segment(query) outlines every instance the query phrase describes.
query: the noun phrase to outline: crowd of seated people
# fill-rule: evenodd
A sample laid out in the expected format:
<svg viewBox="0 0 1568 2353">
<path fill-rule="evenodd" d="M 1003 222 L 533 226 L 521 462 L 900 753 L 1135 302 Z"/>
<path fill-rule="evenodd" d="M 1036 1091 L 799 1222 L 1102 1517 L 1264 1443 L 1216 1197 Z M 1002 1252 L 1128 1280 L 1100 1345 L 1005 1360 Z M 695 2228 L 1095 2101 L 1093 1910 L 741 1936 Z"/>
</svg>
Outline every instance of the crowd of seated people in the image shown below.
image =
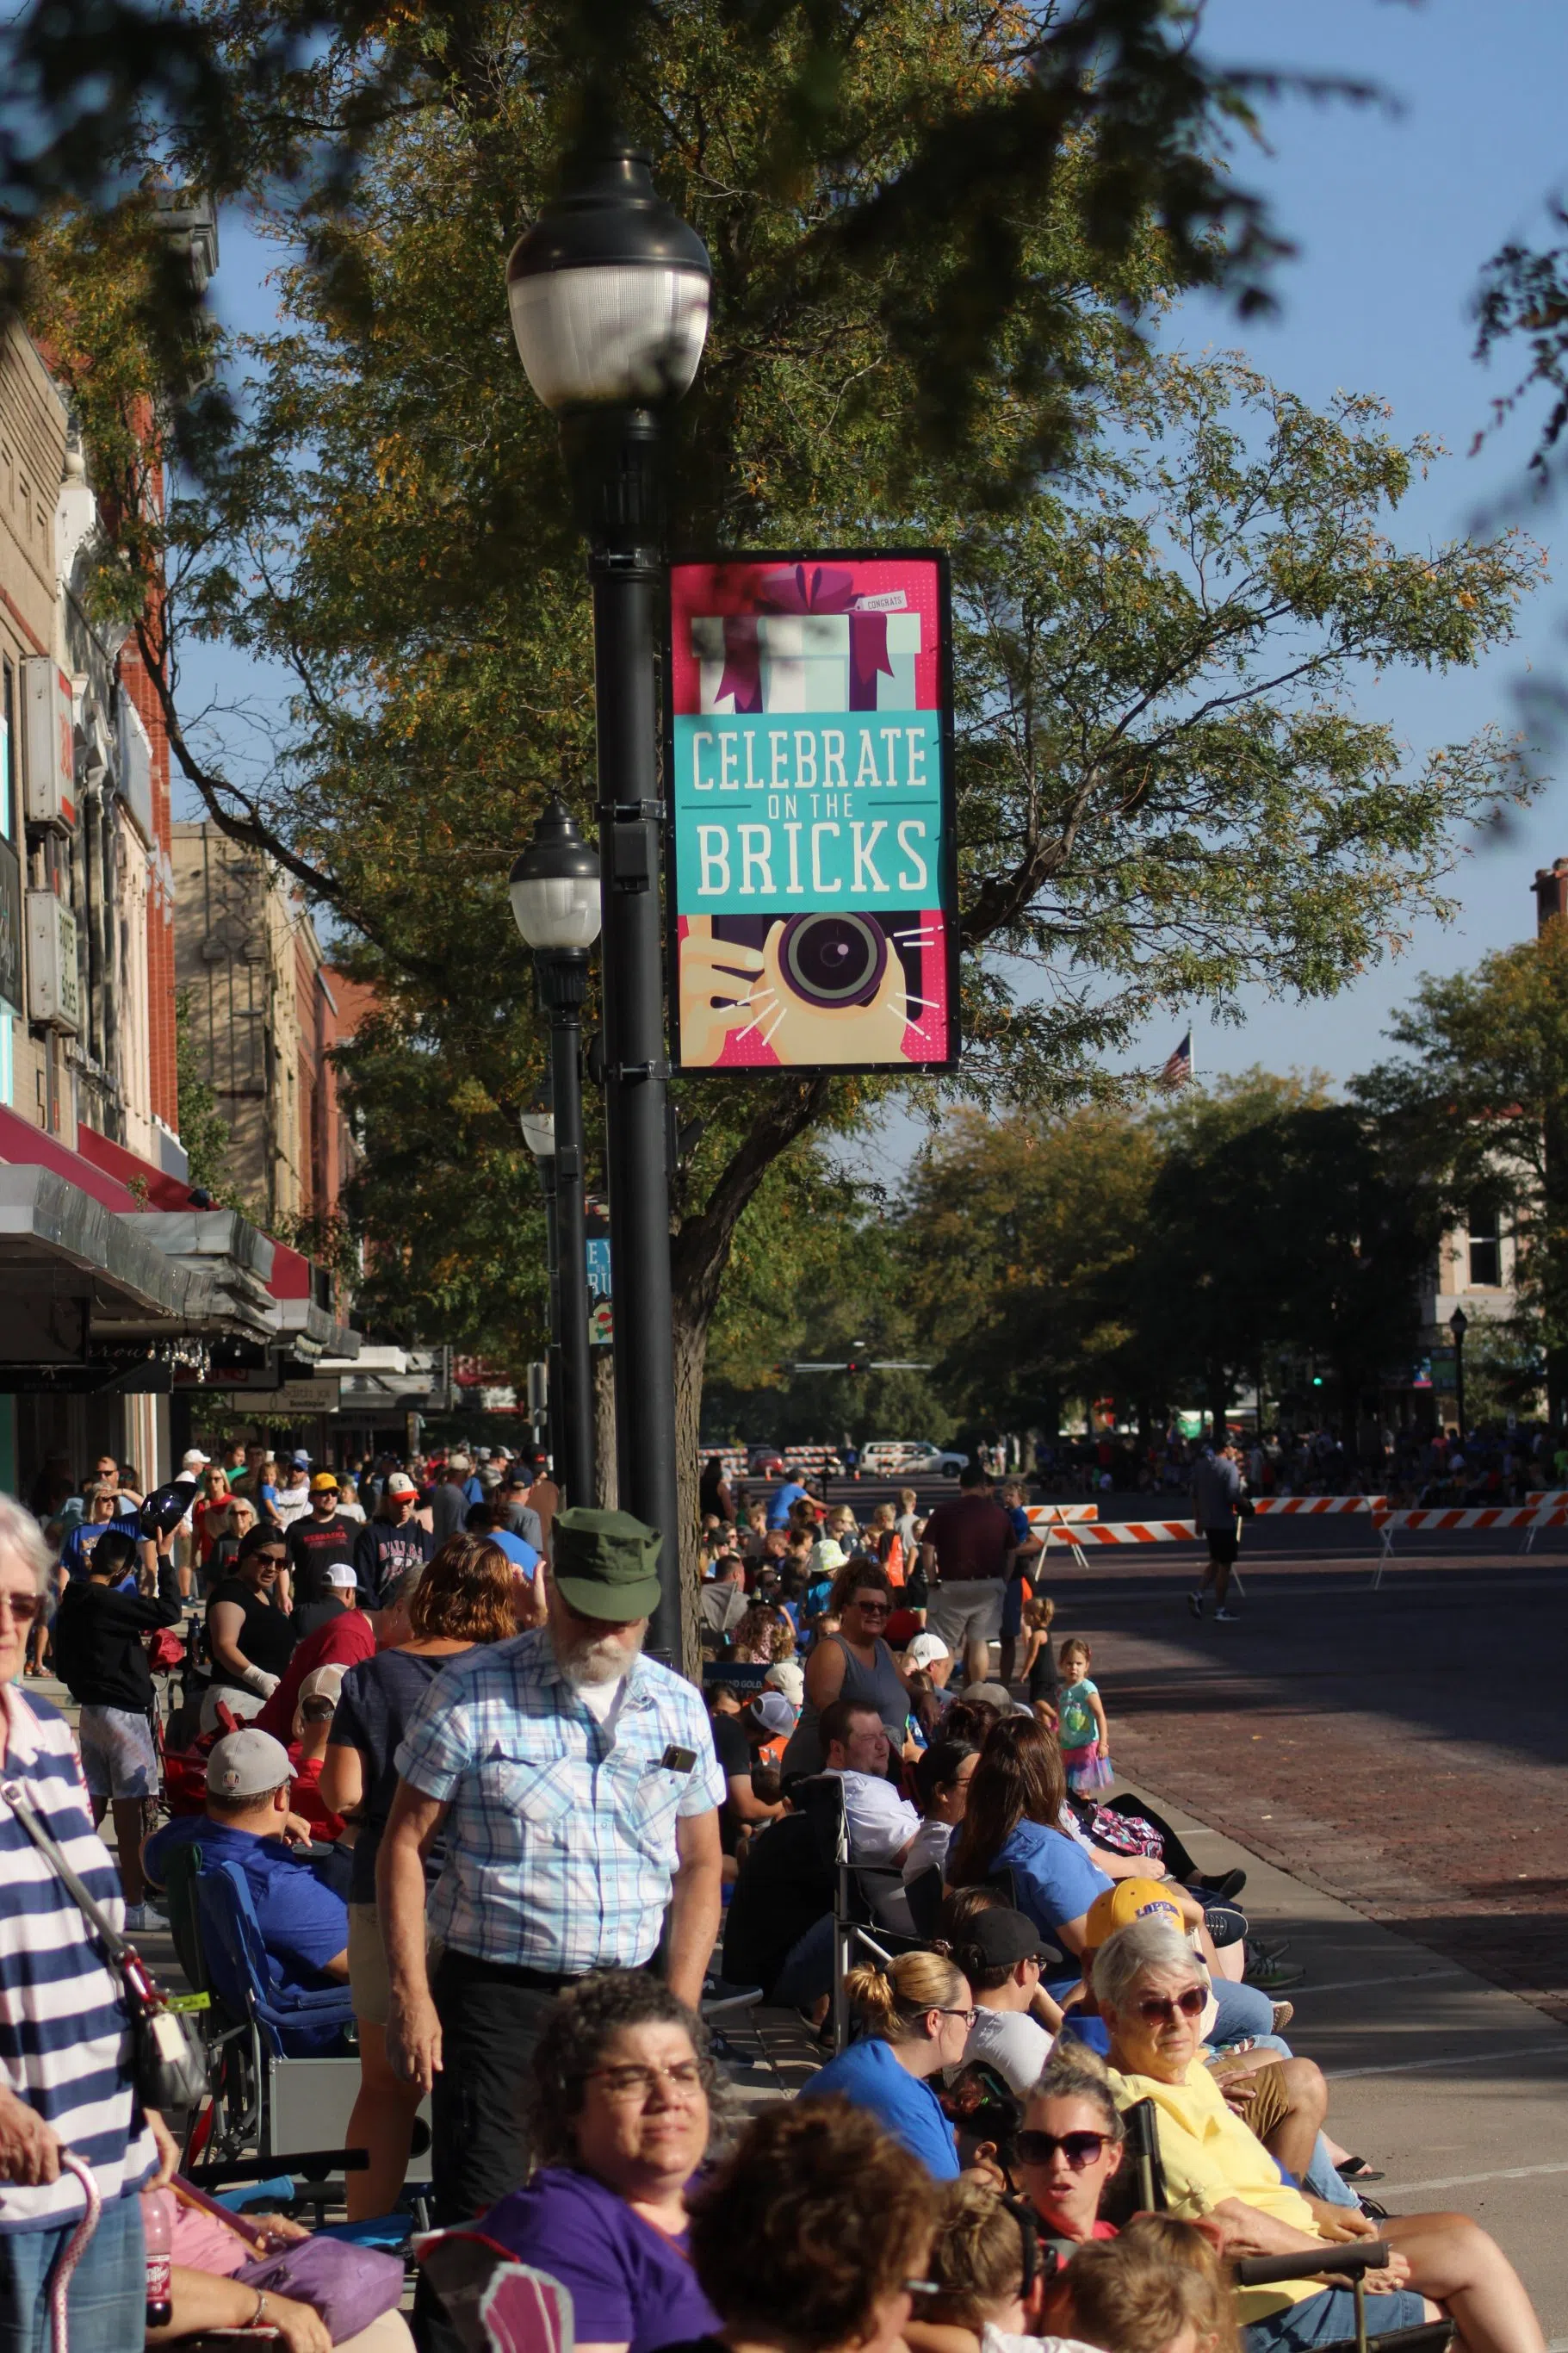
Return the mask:
<svg viewBox="0 0 1568 2353">
<path fill-rule="evenodd" d="M 1332 2140 L 1323 2073 L 1281 2038 L 1289 2016 L 1250 1976 L 1237 1874 L 1201 1874 L 1171 1826 L 1133 1799 L 1074 1799 L 1047 1708 L 1016 1700 L 1005 1683 L 954 1683 L 952 1652 L 921 1626 L 910 1571 L 920 1561 L 920 1526 L 817 1527 L 798 1507 L 794 1527 L 733 1532 L 740 1570 L 715 1577 L 710 1694 L 729 1919 L 714 1965 L 823 2024 L 835 1978 L 835 1868 L 824 1837 L 842 1825 L 858 1895 L 892 1950 L 863 1950 L 845 1979 L 856 2031 L 799 2090 L 735 2131 L 709 2029 L 653 1967 L 600 1968 L 564 1986 L 537 1971 L 541 2024 L 480 2088 L 520 2111 L 521 2162 L 471 2222 L 489 2246 L 566 2288 L 581 2352 L 1026 2353 L 1066 2346 L 1131 2353 L 1293 2353 L 1340 2344 L 1356 2332 L 1342 2251 L 1382 2240 L 1388 2253 L 1365 2281 L 1373 2333 L 1448 2320 L 1465 2353 L 1545 2353 L 1530 2297 L 1494 2240 L 1463 2214 L 1384 2216 L 1357 2195 L 1354 2161 Z M 466 1694 L 495 1666 L 487 1652 L 537 1619 L 544 1578 L 500 1544 L 501 1505 L 469 1502 L 451 1481 L 463 1520 L 426 1561 L 388 1565 L 373 1594 L 323 1542 L 311 1600 L 280 1606 L 290 1534 L 262 1517 L 215 1567 L 206 1603 L 218 1690 L 245 1697 L 206 1754 L 203 1811 L 177 1816 L 147 1841 L 141 1862 L 155 1894 L 182 1848 L 241 1870 L 278 1989 L 348 1989 L 355 2035 L 300 2024 L 289 2051 L 357 2048 L 362 2086 L 346 2137 L 372 2160 L 348 2181 L 351 2221 L 388 2211 L 401 2192 L 422 2082 L 395 2063 L 394 1977 L 377 1893 L 377 1854 L 398 1842 L 399 1763 L 445 1674 Z M 236 2326 L 237 2292 L 184 2281 L 186 2326 Z M 1127 2147 L 1130 2112 L 1153 2138 L 1155 2211 L 1142 2211 Z M 1234 2267 L 1247 2257 L 1301 2259 L 1290 2280 L 1240 2285 Z M 425 2353 L 447 2353 L 438 2300 L 426 2299 L 414 2331 Z M 279 2314 L 294 2353 L 320 2353 L 306 2310 Z M 454 1831 L 437 1820 L 419 1863 L 432 1887 Z M 538 1788 L 502 1750 L 493 1759 L 526 1813 Z M 122 1609 L 129 1641 L 160 1614 Z"/>
</svg>

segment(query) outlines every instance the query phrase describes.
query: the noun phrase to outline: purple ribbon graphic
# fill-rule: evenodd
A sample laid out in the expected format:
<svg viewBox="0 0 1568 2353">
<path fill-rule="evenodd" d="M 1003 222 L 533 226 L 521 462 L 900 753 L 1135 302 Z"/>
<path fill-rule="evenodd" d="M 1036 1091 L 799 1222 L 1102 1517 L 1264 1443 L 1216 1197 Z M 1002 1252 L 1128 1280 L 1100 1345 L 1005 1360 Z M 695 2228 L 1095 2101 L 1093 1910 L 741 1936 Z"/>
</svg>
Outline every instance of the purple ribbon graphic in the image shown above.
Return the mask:
<svg viewBox="0 0 1568 2353">
<path fill-rule="evenodd" d="M 855 590 L 851 574 L 824 566 L 802 565 L 763 576 L 755 586 L 756 614 L 724 616 L 725 661 L 717 700 L 733 694 L 736 714 L 760 714 L 763 709 L 757 621 L 762 614 L 845 614 L 849 623 L 849 709 L 858 711 L 877 709 L 879 675 L 892 675 L 887 644 L 887 614 L 851 611 Z"/>
</svg>

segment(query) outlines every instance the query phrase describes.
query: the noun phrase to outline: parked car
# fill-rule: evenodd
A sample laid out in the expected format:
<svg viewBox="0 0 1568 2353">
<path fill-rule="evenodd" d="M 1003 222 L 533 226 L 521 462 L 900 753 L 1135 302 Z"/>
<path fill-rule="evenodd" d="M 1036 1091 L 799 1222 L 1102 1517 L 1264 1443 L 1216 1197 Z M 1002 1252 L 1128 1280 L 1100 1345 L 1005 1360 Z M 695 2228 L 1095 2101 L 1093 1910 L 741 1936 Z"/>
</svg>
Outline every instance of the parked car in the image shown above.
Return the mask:
<svg viewBox="0 0 1568 2353">
<path fill-rule="evenodd" d="M 932 1441 L 911 1440 L 908 1441 L 872 1441 L 862 1451 L 862 1470 L 881 1477 L 898 1477 L 909 1472 L 925 1476 L 939 1475 L 955 1478 L 971 1459 L 966 1452 L 939 1447 Z"/>
<path fill-rule="evenodd" d="M 747 1466 L 748 1475 L 765 1477 L 782 1473 L 784 1467 L 784 1456 L 779 1450 L 770 1445 L 758 1445 L 750 1450 Z"/>
</svg>

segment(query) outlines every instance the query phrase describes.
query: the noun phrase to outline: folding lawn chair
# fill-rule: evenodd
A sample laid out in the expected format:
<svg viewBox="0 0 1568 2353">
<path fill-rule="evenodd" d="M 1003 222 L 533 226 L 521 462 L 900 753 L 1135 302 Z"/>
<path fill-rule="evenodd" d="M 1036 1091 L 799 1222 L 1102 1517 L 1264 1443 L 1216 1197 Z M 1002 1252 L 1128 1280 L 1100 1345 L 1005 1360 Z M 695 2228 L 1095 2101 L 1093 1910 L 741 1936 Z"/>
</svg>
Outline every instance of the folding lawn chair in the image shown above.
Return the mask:
<svg viewBox="0 0 1568 2353">
<path fill-rule="evenodd" d="M 1322 2353 L 1448 2353 L 1456 2337 L 1453 2324 L 1447 2319 L 1369 2335 L 1367 2329 L 1364 2274 L 1385 2265 L 1391 2251 L 1385 2241 L 1337 2242 L 1320 2255 L 1247 2258 L 1232 2264 L 1237 2287 L 1269 2285 L 1306 2278 L 1328 2270 L 1350 2278 L 1355 2300 L 1356 2335 L 1322 2349 Z M 1122 2168 L 1110 2187 L 1121 2186 L 1120 2198 L 1107 2199 L 1105 2219 L 1121 2223 L 1136 2211 L 1164 2212 L 1169 2202 L 1159 2148 L 1157 2105 L 1147 2097 L 1123 2111 L 1127 2144 Z"/>
</svg>

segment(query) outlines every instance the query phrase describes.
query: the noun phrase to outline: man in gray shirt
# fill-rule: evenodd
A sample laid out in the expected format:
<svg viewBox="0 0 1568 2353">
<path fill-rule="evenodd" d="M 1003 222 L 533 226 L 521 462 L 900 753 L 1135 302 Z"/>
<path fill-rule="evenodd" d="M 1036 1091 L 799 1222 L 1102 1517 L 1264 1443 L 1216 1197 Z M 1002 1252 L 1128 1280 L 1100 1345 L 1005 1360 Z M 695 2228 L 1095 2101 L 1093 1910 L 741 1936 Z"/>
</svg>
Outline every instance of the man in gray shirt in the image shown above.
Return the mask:
<svg viewBox="0 0 1568 2353">
<path fill-rule="evenodd" d="M 1188 1594 L 1188 1608 L 1194 1618 L 1202 1619 L 1207 1589 L 1213 1585 L 1216 1601 L 1215 1622 L 1234 1622 L 1237 1615 L 1226 1606 L 1229 1584 L 1239 1545 L 1238 1525 L 1243 1491 L 1237 1449 L 1227 1442 L 1200 1454 L 1193 1470 L 1192 1491 L 1195 1522 L 1206 1538 L 1209 1556 L 1199 1587 Z"/>
<path fill-rule="evenodd" d="M 449 1536 L 464 1528 L 468 1506 L 465 1489 L 470 1474 L 467 1458 L 457 1457 L 448 1461 L 439 1482 L 433 1490 L 430 1500 L 432 1528 L 437 1549 Z"/>
<path fill-rule="evenodd" d="M 546 1550 L 541 1516 L 528 1501 L 531 1483 L 525 1467 L 520 1463 L 507 1476 L 496 1496 L 505 1515 L 505 1524 L 510 1532 L 519 1535 L 542 1556 Z"/>
</svg>

